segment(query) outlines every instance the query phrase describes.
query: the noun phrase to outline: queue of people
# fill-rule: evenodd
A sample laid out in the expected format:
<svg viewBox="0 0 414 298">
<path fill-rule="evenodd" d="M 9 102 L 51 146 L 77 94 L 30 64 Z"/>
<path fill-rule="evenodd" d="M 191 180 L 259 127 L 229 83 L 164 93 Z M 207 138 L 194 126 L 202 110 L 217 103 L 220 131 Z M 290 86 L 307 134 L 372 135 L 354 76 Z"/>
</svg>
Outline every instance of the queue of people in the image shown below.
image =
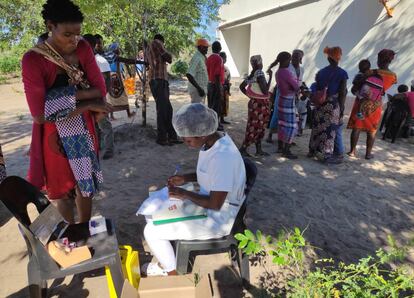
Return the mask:
<svg viewBox="0 0 414 298">
<path fill-rule="evenodd" d="M 302 50 L 296 49 L 292 53 L 284 52 L 279 53 L 274 61 L 267 69 L 268 76 L 267 85 L 260 55 L 251 56 L 252 71 L 240 86 L 240 91 L 250 98 L 248 106 L 248 114 L 245 138 L 240 148 L 241 155 L 250 156 L 247 149 L 250 144 L 256 143 L 256 156 L 269 155 L 261 149 L 261 143 L 267 126 L 268 134 L 266 141 L 273 144 L 273 134 L 277 132 L 277 148 L 276 152 L 289 159 L 295 159 L 299 157 L 291 151 L 292 146 L 296 146 L 295 138 L 302 135 L 311 107 L 311 133 L 307 157 L 315 158 L 330 164 L 342 163 L 344 159 L 345 149 L 342 138 L 348 75 L 346 71 L 339 66 L 342 56 L 342 49 L 338 47 L 325 47 L 324 52 L 327 58 L 328 65 L 317 72 L 313 83 L 308 88 L 303 79 L 304 69 L 301 65 L 304 54 Z M 359 62 L 359 71 L 352 83 L 352 92 L 356 97 L 347 127 L 352 130 L 351 137 L 351 147 L 347 154 L 351 157 L 356 157 L 356 147 L 361 131 L 365 131 L 367 135 L 367 141 L 365 159 L 373 159 L 372 151 L 382 114 L 382 99 L 388 89 L 397 82 L 397 75 L 388 68 L 395 57 L 394 51 L 388 49 L 384 49 L 379 52 L 377 61 L 378 69 L 372 69 L 369 60 L 365 59 Z M 395 100 L 402 99 L 406 104 L 403 118 L 407 117 L 401 125 L 406 123 L 404 127 L 408 127 L 411 120 L 410 103 L 411 93 L 406 92 Z M 275 75 L 276 87 L 270 92 L 270 84 L 273 74 L 272 70 L 276 65 L 280 65 Z"/>
</svg>

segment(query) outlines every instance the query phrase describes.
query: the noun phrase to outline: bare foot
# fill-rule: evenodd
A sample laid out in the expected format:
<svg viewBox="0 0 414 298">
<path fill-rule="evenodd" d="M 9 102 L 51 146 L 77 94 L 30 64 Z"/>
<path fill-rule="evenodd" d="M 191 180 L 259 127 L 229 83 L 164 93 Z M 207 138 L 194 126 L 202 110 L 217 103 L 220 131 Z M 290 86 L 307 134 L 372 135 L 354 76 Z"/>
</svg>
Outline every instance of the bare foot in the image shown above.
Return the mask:
<svg viewBox="0 0 414 298">
<path fill-rule="evenodd" d="M 307 157 L 310 158 L 314 158 L 316 155 L 316 153 L 314 152 L 308 152 Z"/>
<path fill-rule="evenodd" d="M 374 158 L 374 155 L 370 154 L 367 154 L 365 157 L 366 160 L 369 160 Z"/>
<path fill-rule="evenodd" d="M 134 112 L 129 112 L 128 115 L 129 118 L 134 117 L 136 114 L 135 110 Z"/>
<path fill-rule="evenodd" d="M 255 155 L 258 156 L 269 156 L 270 154 L 264 151 L 260 150 L 261 151 L 257 151 Z"/>
<path fill-rule="evenodd" d="M 350 157 L 356 158 L 357 157 L 355 152 L 351 151 L 346 154 Z"/>
</svg>

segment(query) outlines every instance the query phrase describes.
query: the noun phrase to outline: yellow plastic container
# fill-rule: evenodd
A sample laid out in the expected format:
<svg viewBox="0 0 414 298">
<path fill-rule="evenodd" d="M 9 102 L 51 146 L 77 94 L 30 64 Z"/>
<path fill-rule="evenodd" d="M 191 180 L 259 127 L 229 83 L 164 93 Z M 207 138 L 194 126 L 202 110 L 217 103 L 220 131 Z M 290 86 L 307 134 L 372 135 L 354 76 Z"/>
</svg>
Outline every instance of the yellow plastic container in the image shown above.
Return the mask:
<svg viewBox="0 0 414 298">
<path fill-rule="evenodd" d="M 131 285 L 138 289 L 140 277 L 139 264 L 139 257 L 137 251 L 133 251 L 131 246 L 127 245 L 119 245 L 119 252 L 121 260 L 122 266 L 122 271 L 125 278 L 129 281 Z M 109 267 L 107 265 L 105 269 L 110 297 L 112 298 L 116 298 L 118 297 L 116 293 L 112 278 Z"/>
</svg>

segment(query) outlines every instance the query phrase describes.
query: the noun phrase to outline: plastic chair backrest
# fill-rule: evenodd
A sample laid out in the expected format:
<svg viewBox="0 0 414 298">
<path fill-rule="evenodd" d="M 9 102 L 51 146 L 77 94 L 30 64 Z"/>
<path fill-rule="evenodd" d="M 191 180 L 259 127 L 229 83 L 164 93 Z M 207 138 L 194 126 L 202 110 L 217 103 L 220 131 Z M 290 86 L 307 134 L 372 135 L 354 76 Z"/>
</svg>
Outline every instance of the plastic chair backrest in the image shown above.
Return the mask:
<svg viewBox="0 0 414 298">
<path fill-rule="evenodd" d="M 255 164 L 249 159 L 247 158 L 243 158 L 244 164 L 245 164 L 246 174 L 246 188 L 245 192 L 246 196 L 247 196 L 254 185 L 256 180 L 257 174 L 257 168 Z"/>
<path fill-rule="evenodd" d="M 29 228 L 31 222 L 27 212 L 27 205 L 33 202 L 40 214 L 49 204 L 48 200 L 44 196 L 37 188 L 22 178 L 17 176 L 8 176 L 0 185 L 0 200 L 14 216 L 19 222 L 19 229 L 26 243 L 29 255 L 34 255 L 36 258 L 38 263 L 42 265 L 42 270 L 56 270 L 59 268 L 55 262 L 51 258 L 43 244 L 36 238 Z"/>
<path fill-rule="evenodd" d="M 33 203 L 36 207 L 40 214 L 49 204 L 49 202 L 39 190 L 31 184 L 22 178 L 17 176 L 8 176 L 0 185 L 0 199 L 7 208 L 21 224 L 28 228 L 31 223 L 30 219 L 27 212 L 27 204 Z"/>
<path fill-rule="evenodd" d="M 244 224 L 244 217 L 246 212 L 247 200 L 249 196 L 249 194 L 255 183 L 257 175 L 257 168 L 255 164 L 249 159 L 244 157 L 243 160 L 245 165 L 246 173 L 246 186 L 245 193 L 246 197 L 236 217 L 234 224 L 233 223 L 232 233 L 241 232 L 240 229 Z"/>
<path fill-rule="evenodd" d="M 37 262 L 40 266 L 40 270 L 46 272 L 51 272 L 59 270 L 59 267 L 56 262 L 52 259 L 47 251 L 46 247 L 39 241 L 31 231 L 31 230 L 23 225 L 19 224 L 19 230 L 23 237 L 26 243 L 27 249 L 30 256 L 32 255 L 36 258 Z"/>
</svg>

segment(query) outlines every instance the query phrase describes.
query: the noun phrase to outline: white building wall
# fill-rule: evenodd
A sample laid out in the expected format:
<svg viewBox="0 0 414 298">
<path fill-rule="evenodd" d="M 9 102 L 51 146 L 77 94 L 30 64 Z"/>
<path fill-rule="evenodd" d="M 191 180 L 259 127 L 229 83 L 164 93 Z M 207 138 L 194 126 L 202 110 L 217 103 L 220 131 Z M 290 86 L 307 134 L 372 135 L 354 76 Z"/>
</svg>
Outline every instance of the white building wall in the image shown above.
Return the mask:
<svg viewBox="0 0 414 298">
<path fill-rule="evenodd" d="M 230 70 L 233 77 L 241 77 L 249 71 L 250 46 L 251 34 L 251 24 L 246 24 L 248 25 L 243 25 L 234 27 L 220 32 L 219 38 L 221 42 L 223 51 L 226 52 L 228 57 L 226 65 Z M 231 47 L 228 46 L 230 43 Z"/>
<path fill-rule="evenodd" d="M 279 12 L 249 22 L 251 26 L 250 44 L 246 44 L 249 48 L 249 55 L 261 54 L 264 60 L 265 67 L 271 63 L 279 51 L 291 51 L 296 48 L 304 49 L 305 53 L 303 64 L 305 68 L 305 80 L 308 84 L 312 83 L 316 71 L 327 64 L 323 51 L 324 46 L 340 46 L 343 50 L 344 55 L 340 66 L 347 70 L 351 80 L 356 71 L 359 60 L 369 58 L 373 66 L 376 67 L 376 55 L 382 48 L 389 48 L 394 50 L 398 53 L 390 68 L 399 76 L 399 83 L 408 84 L 414 77 L 413 65 L 414 61 L 414 53 L 412 43 L 414 39 L 414 6 L 411 0 L 390 1 L 391 5 L 396 5 L 393 18 L 388 18 L 378 0 L 322 0 Z M 228 22 L 239 18 L 237 13 L 239 7 L 249 7 L 246 3 L 262 3 L 254 0 L 232 0 L 230 5 L 222 7 L 220 17 Z M 244 69 L 243 65 L 239 68 L 234 61 L 229 66 L 234 76 L 243 75 L 237 68 Z M 233 41 L 229 40 L 226 44 L 230 53 L 240 50 L 240 45 L 233 47 Z M 244 9 L 240 9 L 240 17 L 246 17 Z M 284 4 L 279 1 L 273 1 L 276 5 Z M 220 38 L 229 39 L 221 33 Z M 232 20 L 225 14 L 232 15 Z M 232 29 L 227 27 L 223 32 Z M 257 9 L 251 13 L 257 13 Z"/>
<path fill-rule="evenodd" d="M 246 17 L 259 12 L 266 10 L 271 9 L 278 5 L 280 5 L 290 1 L 282 0 L 258 0 L 254 1 L 248 0 L 231 0 L 229 4 L 221 6 L 220 11 L 220 16 L 223 23 L 244 17 Z"/>
</svg>

